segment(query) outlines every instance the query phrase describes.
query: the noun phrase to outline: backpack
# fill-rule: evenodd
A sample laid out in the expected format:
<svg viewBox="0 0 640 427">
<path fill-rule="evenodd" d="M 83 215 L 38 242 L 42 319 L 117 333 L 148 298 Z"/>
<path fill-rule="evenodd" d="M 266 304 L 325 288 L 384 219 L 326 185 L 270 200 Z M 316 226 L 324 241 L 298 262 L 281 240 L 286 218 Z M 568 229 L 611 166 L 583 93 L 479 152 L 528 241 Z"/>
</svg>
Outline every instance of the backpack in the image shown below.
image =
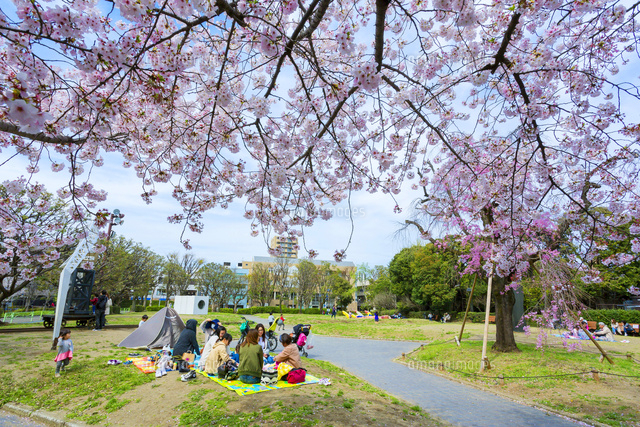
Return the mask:
<svg viewBox="0 0 640 427">
<path fill-rule="evenodd" d="M 267 385 L 267 386 L 271 385 L 275 386 L 277 384 L 278 378 L 278 373 L 275 369 L 271 371 L 262 371 L 261 381 L 261 385 Z"/>
<path fill-rule="evenodd" d="M 228 361 L 218 367 L 217 374 L 218 372 L 218 378 L 227 380 L 228 381 L 234 380 L 238 378 L 238 372 L 235 366 L 231 361 Z"/>
<path fill-rule="evenodd" d="M 224 379 L 227 381 L 231 381 L 236 380 L 239 378 L 239 374 L 237 370 L 235 371 L 228 371 Z"/>
<path fill-rule="evenodd" d="M 101 295 L 98 299 L 96 306 L 97 309 L 104 310 L 106 307 L 107 300 L 106 297 Z"/>
<path fill-rule="evenodd" d="M 295 368 L 297 369 L 292 369 L 288 374 L 287 382 L 290 384 L 296 384 L 304 382 L 306 377 L 306 370 L 303 368 Z"/>
<path fill-rule="evenodd" d="M 177 367 L 179 372 L 188 372 L 190 371 L 189 362 L 185 360 L 180 360 L 176 362 L 178 366 Z"/>
</svg>

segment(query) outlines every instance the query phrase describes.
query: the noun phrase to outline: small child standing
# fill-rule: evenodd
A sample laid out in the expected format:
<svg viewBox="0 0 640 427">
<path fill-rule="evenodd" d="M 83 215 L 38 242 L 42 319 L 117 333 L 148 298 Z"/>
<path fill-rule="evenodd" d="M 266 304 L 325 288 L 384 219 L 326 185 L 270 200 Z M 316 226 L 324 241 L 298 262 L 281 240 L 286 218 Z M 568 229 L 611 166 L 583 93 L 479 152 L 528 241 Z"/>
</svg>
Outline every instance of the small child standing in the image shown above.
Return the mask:
<svg viewBox="0 0 640 427">
<path fill-rule="evenodd" d="M 61 329 L 60 336 L 56 339 L 57 343 L 58 353 L 54 361 L 58 363 L 56 363 L 55 377 L 60 377 L 60 369 L 64 370 L 65 368 L 70 362 L 73 356 L 73 344 L 70 338 L 71 331 L 68 329 Z"/>
</svg>

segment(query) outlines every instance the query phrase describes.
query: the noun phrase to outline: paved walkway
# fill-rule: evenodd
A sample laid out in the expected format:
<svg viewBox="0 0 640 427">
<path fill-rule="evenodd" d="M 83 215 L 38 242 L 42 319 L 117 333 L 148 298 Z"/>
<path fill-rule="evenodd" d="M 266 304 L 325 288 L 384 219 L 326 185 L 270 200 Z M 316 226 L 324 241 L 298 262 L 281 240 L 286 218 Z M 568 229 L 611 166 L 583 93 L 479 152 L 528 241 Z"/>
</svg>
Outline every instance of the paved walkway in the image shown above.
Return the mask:
<svg viewBox="0 0 640 427">
<path fill-rule="evenodd" d="M 418 405 L 430 414 L 454 425 L 473 426 L 577 426 L 575 422 L 545 412 L 444 378 L 406 367 L 391 360 L 416 348 L 419 344 L 415 342 L 356 339 L 329 337 L 314 334 L 314 348 L 308 352 L 310 358 L 328 361 L 346 370 L 393 395 Z M 246 316 L 254 321 L 265 321 L 255 316 Z M 288 331 L 294 326 L 289 324 Z"/>
<path fill-rule="evenodd" d="M 26 427 L 45 427 L 45 425 L 36 422 L 28 418 L 23 417 L 1 410 L 0 411 L 0 427 L 13 427 L 17 426 Z"/>
<path fill-rule="evenodd" d="M 33 317 L 29 316 L 27 317 L 23 316 L 11 318 L 10 316 L 4 316 L 0 317 L 0 321 L 4 320 L 7 324 L 20 324 L 41 323 L 43 318 L 39 315 L 34 315 Z"/>
</svg>

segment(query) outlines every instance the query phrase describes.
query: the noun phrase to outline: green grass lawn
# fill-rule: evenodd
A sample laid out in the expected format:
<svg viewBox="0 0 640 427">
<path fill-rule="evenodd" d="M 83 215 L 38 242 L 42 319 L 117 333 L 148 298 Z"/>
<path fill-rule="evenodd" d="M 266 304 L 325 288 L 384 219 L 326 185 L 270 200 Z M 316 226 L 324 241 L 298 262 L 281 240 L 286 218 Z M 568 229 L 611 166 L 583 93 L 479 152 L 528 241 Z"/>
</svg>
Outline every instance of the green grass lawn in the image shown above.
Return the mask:
<svg viewBox="0 0 640 427">
<path fill-rule="evenodd" d="M 108 359 L 124 360 L 131 350 L 115 346 L 131 331 L 119 329 L 101 331 L 74 330 L 71 337 L 74 343 L 74 359 L 59 379 L 54 377 L 54 352 L 48 350 L 51 337 L 37 334 L 0 335 L 0 345 L 6 352 L 0 354 L 0 406 L 8 402 L 18 403 L 53 412 L 60 417 L 96 425 L 129 426 L 149 425 L 158 426 L 283 426 L 344 425 L 346 420 L 352 425 L 438 426 L 442 424 L 425 413 L 417 406 L 412 406 L 361 380 L 330 363 L 303 358 L 303 364 L 310 374 L 331 379 L 332 385 L 327 387 L 317 384 L 241 396 L 200 375 L 193 381 L 181 382 L 178 372 L 169 372 L 167 376 L 157 380 L 153 374 L 144 374 L 131 365 L 107 366 Z"/>
<path fill-rule="evenodd" d="M 640 363 L 625 357 L 614 357 L 614 364 L 599 361 L 599 354 L 583 351 L 568 351 L 562 348 L 553 347 L 540 350 L 530 343 L 518 343 L 519 353 L 499 353 L 488 351 L 491 369 L 479 372 L 482 352 L 482 341 L 463 341 L 461 348 L 450 342 L 436 342 L 426 345 L 408 356 L 404 363 L 413 368 L 448 376 L 521 400 L 566 413 L 585 422 L 595 421 L 612 426 L 634 426 L 640 415 L 637 404 L 637 390 L 640 385 Z M 594 379 L 591 370 L 598 370 L 599 380 Z M 613 357 L 621 353 L 611 352 Z M 504 378 L 503 385 L 499 376 Z"/>
<path fill-rule="evenodd" d="M 325 315 L 287 314 L 285 318 L 288 328 L 300 322 L 312 324 L 312 332 L 322 335 L 385 340 L 408 340 L 424 345 L 420 350 L 408 355 L 406 362 L 411 367 L 450 377 L 533 404 L 564 412 L 587 422 L 596 421 L 611 426 L 629 426 L 634 424 L 630 421 L 640 419 L 637 403 L 637 391 L 640 386 L 640 364 L 625 355 L 640 361 L 640 338 L 628 337 L 629 342 L 600 343 L 614 359 L 615 365 L 599 362 L 599 354 L 591 342 L 581 342 L 581 350 L 569 352 L 562 347 L 561 339 L 549 335 L 548 346 L 541 350 L 535 348 L 537 329 L 530 335 L 515 333 L 520 353 L 488 353 L 493 368 L 479 375 L 483 324 L 467 323 L 461 348 L 452 341 L 459 333 L 461 324 L 432 322 L 420 319 L 384 319 L 377 323 L 370 319 L 331 318 Z M 34 391 L 58 387 L 42 372 L 43 378 L 29 379 L 25 386 L 11 389 L 12 382 L 3 375 L 0 384 L 0 396 L 7 392 L 7 398 L 29 403 L 35 401 L 39 407 L 53 408 L 60 401 L 54 396 L 40 396 Z M 195 410 L 191 401 L 185 398 L 180 404 L 187 413 L 209 411 L 217 414 L 216 390 L 190 394 L 200 409 Z M 212 313 L 206 316 L 183 316 L 183 320 L 193 317 L 200 323 L 207 318 L 218 318 L 235 337 L 238 333 L 242 315 L 226 313 Z M 276 423 L 291 416 L 304 414 L 270 405 L 268 409 L 263 405 L 258 414 L 266 423 Z M 105 414 L 128 404 L 114 394 L 106 391 L 99 394 L 102 404 L 96 414 Z M 137 325 L 143 312 L 108 316 L 109 323 L 113 325 L 124 324 Z M 88 405 L 95 405 L 94 400 L 77 395 L 72 413 L 84 413 L 88 421 L 92 420 Z M 109 357 L 88 360 L 80 359 L 76 367 L 84 372 L 98 369 Z M 112 371 L 101 380 L 106 384 L 113 382 L 122 383 L 122 387 L 143 387 L 146 380 L 137 378 L 144 383 L 129 384 L 130 380 L 112 376 L 118 374 Z M 255 412 L 237 409 L 233 419 L 240 425 L 255 417 Z M 103 349 L 118 358 L 118 350 L 103 347 L 107 344 L 97 341 L 91 344 L 94 352 Z M 344 399 L 332 402 L 346 410 L 360 404 Z M 489 325 L 489 347 L 495 338 L 495 325 Z M 594 380 L 590 372 L 592 368 L 602 372 L 599 382 Z M 29 369 L 36 369 L 43 360 L 36 358 Z M 27 349 L 14 349 L 17 356 L 27 354 Z M 336 373 L 349 384 L 347 372 Z M 184 424 L 191 423 L 189 415 L 180 416 Z M 498 375 L 505 377 L 505 385 L 500 384 Z M 321 365 L 319 369 L 332 370 L 328 365 Z M 216 416 L 203 419 L 220 419 Z M 266 320 L 268 315 L 260 314 Z M 147 312 L 151 316 L 156 312 Z"/>
<path fill-rule="evenodd" d="M 343 316 L 332 320 L 328 315 L 290 315 L 286 316 L 288 325 L 299 323 L 313 324 L 312 331 L 321 335 L 388 340 L 408 340 L 425 345 L 421 350 L 409 355 L 405 363 L 414 368 L 449 377 L 522 401 L 560 411 L 587 422 L 594 421 L 613 426 L 632 426 L 640 417 L 637 402 L 637 391 L 640 384 L 640 363 L 626 358 L 627 354 L 640 361 L 640 337 L 616 337 L 618 342 L 599 342 L 614 359 L 615 365 L 599 361 L 600 353 L 590 341 L 582 341 L 580 350 L 569 352 L 563 347 L 561 339 L 553 336 L 551 331 L 543 349 L 536 349 L 537 328 L 533 328 L 530 336 L 520 333 L 515 334 L 521 353 L 494 353 L 490 349 L 495 339 L 495 325 L 489 325 L 489 356 L 492 369 L 479 374 L 484 324 L 467 322 L 461 348 L 455 344 L 454 339 L 460 332 L 461 322 L 444 324 L 420 319 L 385 319 L 376 324 L 372 319 L 349 319 Z M 593 368 L 601 372 L 599 382 L 595 381 L 590 373 Z M 501 387 L 498 375 L 505 377 L 505 385 Z M 522 378 L 539 376 L 552 376 L 548 378 Z M 620 342 L 626 338 L 631 342 L 627 343 Z M 584 372 L 589 374 L 566 375 Z M 444 370 L 438 369 L 442 363 Z"/>
</svg>

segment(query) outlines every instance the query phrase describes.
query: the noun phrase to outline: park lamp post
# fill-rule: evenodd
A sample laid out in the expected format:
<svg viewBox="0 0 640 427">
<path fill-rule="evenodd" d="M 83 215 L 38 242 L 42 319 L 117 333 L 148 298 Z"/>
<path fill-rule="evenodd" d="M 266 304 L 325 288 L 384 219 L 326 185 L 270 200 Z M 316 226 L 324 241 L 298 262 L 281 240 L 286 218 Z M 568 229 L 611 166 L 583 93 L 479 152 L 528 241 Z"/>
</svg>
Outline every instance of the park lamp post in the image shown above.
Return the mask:
<svg viewBox="0 0 640 427">
<path fill-rule="evenodd" d="M 125 215 L 121 213 L 119 209 L 114 209 L 113 213 L 111 213 L 109 223 L 107 235 L 107 240 L 109 240 L 112 236 L 112 226 L 114 225 L 118 225 L 123 224 L 124 220 L 122 219 Z"/>
</svg>

